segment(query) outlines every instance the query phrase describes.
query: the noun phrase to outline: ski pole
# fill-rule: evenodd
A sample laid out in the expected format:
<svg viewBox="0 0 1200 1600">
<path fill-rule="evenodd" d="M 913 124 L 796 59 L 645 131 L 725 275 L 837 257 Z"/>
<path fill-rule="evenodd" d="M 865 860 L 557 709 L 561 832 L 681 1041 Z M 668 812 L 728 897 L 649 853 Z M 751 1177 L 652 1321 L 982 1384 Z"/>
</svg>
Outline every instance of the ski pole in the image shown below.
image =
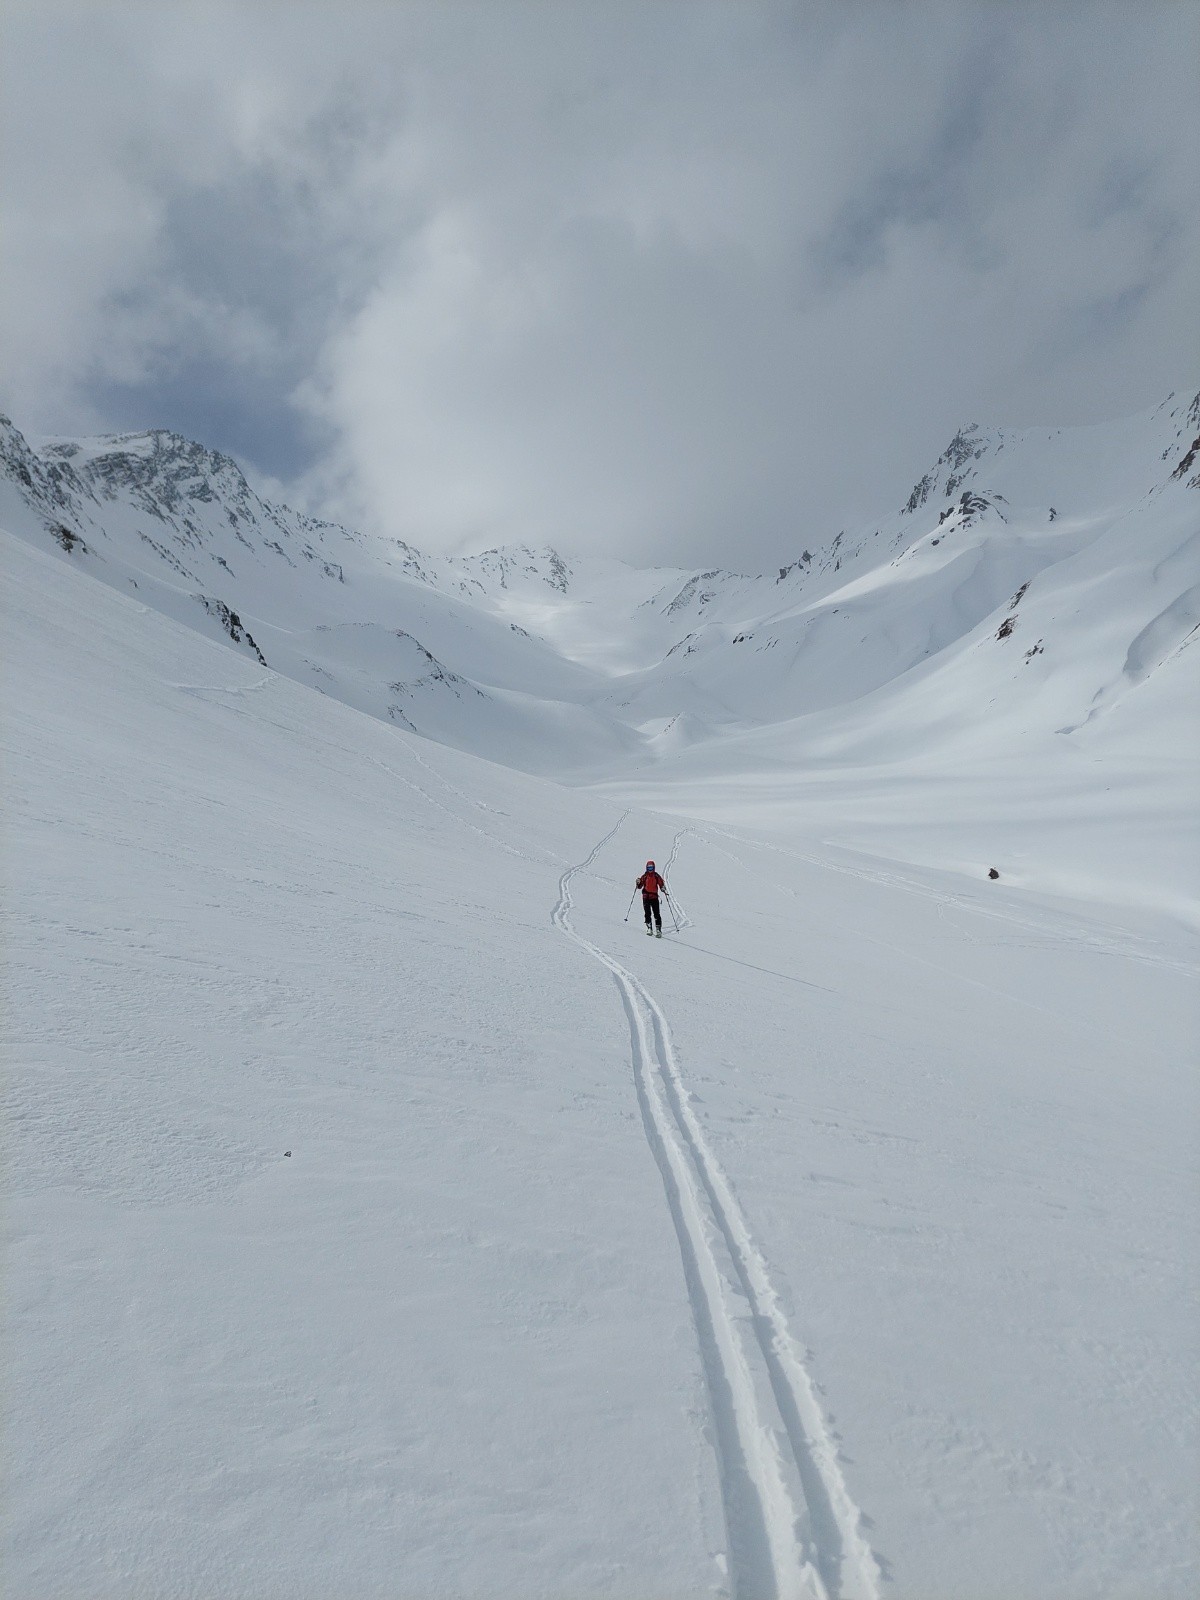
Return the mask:
<svg viewBox="0 0 1200 1600">
<path fill-rule="evenodd" d="M 629 918 L 637 892 L 636 885 L 623 921 L 627 922 Z"/>
<path fill-rule="evenodd" d="M 670 908 L 675 927 L 676 932 L 680 931 L 680 925 L 674 903 L 664 885 L 664 894 Z"/>
</svg>

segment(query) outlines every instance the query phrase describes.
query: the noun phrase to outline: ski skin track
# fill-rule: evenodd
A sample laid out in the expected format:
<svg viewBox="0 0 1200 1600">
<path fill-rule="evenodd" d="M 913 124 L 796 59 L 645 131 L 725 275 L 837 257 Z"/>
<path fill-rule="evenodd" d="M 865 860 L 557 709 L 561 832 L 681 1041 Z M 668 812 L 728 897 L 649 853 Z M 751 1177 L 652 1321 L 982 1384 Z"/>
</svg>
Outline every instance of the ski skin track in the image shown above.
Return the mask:
<svg viewBox="0 0 1200 1600">
<path fill-rule="evenodd" d="M 730 1578 L 740 1600 L 879 1600 L 880 1568 L 861 1532 L 861 1514 L 850 1497 L 837 1462 L 837 1451 L 761 1254 L 732 1191 L 697 1121 L 679 1070 L 666 1017 L 642 983 L 616 959 L 576 931 L 570 919 L 572 877 L 588 869 L 621 828 L 626 812 L 581 862 L 562 873 L 552 923 L 613 974 L 629 1026 L 635 1085 L 648 1142 L 661 1174 L 679 1242 L 686 1284 L 708 1389 L 725 1518 Z M 683 834 L 676 834 L 669 865 L 674 863 Z"/>
</svg>

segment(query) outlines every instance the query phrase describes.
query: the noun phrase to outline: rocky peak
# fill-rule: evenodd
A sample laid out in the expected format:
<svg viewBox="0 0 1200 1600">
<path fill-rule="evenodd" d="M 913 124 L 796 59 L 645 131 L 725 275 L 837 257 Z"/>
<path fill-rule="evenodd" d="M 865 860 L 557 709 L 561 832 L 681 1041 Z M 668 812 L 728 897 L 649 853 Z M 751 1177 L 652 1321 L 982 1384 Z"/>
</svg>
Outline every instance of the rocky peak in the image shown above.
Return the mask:
<svg viewBox="0 0 1200 1600">
<path fill-rule="evenodd" d="M 167 430 L 151 431 L 102 437 L 82 442 L 60 441 L 46 446 L 45 457 L 69 462 L 79 476 L 100 498 L 110 500 L 130 492 L 152 495 L 158 503 L 172 510 L 187 500 L 207 501 L 219 499 L 243 509 L 257 499 L 239 466 L 230 457 Z"/>
<path fill-rule="evenodd" d="M 966 480 L 973 476 L 973 463 L 987 455 L 990 441 L 982 434 L 978 423 L 972 423 L 958 430 L 938 459 L 933 468 L 918 480 L 902 510 L 904 514 L 912 514 L 922 507 L 936 491 L 945 473 L 944 496 L 950 500 Z"/>
<path fill-rule="evenodd" d="M 477 554 L 458 558 L 456 565 L 475 580 L 490 580 L 503 589 L 509 589 L 515 580 L 538 581 L 563 594 L 567 593 L 573 570 L 557 551 L 548 545 L 537 551 L 525 545 L 495 547 Z"/>
</svg>

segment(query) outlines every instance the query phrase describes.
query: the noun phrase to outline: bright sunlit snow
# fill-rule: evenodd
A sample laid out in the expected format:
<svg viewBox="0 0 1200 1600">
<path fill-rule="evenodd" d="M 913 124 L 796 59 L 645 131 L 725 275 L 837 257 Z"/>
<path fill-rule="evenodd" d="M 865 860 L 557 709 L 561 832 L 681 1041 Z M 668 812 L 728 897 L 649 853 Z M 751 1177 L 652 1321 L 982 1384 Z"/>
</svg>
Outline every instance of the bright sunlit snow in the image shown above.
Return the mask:
<svg viewBox="0 0 1200 1600">
<path fill-rule="evenodd" d="M 8 1591 L 24 1600 L 71 1596 L 723 1595 L 803 1598 L 1188 1596 L 1196 1591 L 1197 672 L 1200 402 L 1185 394 L 1132 421 L 1072 433 L 961 432 L 900 510 L 803 550 L 776 575 L 644 570 L 536 550 L 436 559 L 263 503 L 229 461 L 168 434 L 39 443 L 5 427 L 3 490 L 9 918 Z M 633 881 L 651 856 L 671 883 L 664 939 L 646 939 Z"/>
</svg>

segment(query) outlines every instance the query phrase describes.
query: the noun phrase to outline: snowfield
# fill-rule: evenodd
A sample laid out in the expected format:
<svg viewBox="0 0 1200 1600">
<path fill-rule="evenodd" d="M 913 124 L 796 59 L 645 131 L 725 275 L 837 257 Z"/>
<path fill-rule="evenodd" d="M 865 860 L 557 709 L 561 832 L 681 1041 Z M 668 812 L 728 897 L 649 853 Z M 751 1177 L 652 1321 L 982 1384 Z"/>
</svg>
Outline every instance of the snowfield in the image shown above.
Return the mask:
<svg viewBox="0 0 1200 1600">
<path fill-rule="evenodd" d="M 157 436 L 31 448 L 11 429 L 4 517 L 7 954 L 7 1592 L 20 1600 L 597 1595 L 946 1600 L 1190 1596 L 1197 1591 L 1198 1237 L 1197 494 L 1187 477 L 1187 401 L 1072 446 L 1054 477 L 1054 440 L 964 434 L 894 519 L 771 577 L 649 573 L 516 551 L 436 564 L 241 498 L 243 485 Z M 632 881 L 651 855 L 675 896 L 662 941 L 644 938 Z"/>
</svg>

